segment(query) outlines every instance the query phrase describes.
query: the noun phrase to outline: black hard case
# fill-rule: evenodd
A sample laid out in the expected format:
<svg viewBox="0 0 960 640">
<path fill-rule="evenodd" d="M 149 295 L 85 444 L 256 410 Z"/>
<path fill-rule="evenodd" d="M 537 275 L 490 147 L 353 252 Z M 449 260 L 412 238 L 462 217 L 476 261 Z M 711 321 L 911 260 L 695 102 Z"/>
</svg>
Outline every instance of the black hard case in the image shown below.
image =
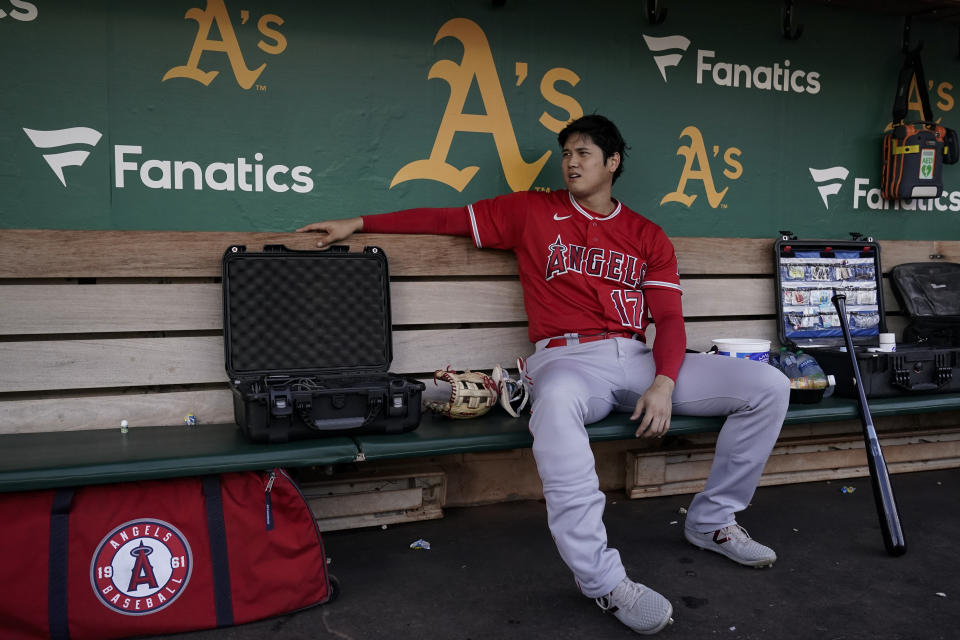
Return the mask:
<svg viewBox="0 0 960 640">
<path fill-rule="evenodd" d="M 945 262 L 916 262 L 897 265 L 890 270 L 890 278 L 893 291 L 901 308 L 909 317 L 909 324 L 904 330 L 904 340 L 935 346 L 960 347 L 960 264 Z"/>
<path fill-rule="evenodd" d="M 247 252 L 244 246 L 229 246 L 222 259 L 225 362 L 233 395 L 235 421 L 253 442 L 282 442 L 297 439 L 366 433 L 400 433 L 415 429 L 420 421 L 423 383 L 387 372 L 393 357 L 388 264 L 383 250 L 368 246 L 361 252 L 349 252 L 347 247 L 336 246 L 324 251 L 292 251 L 281 245 L 267 245 L 262 252 Z"/>
<path fill-rule="evenodd" d="M 944 393 L 960 391 L 960 376 L 954 378 L 953 373 L 960 363 L 960 349 L 939 348 L 909 344 L 897 344 L 895 352 L 870 351 L 879 347 L 879 334 L 887 331 L 884 305 L 879 244 L 869 237 L 852 234 L 852 240 L 799 240 L 791 235 L 784 235 L 774 244 L 775 278 L 779 339 L 782 344 L 811 353 L 826 373 L 835 375 L 837 396 L 857 397 L 851 358 L 843 347 L 844 337 L 831 299 L 835 293 L 844 292 L 848 321 L 866 397 L 888 397 L 918 393 Z"/>
</svg>

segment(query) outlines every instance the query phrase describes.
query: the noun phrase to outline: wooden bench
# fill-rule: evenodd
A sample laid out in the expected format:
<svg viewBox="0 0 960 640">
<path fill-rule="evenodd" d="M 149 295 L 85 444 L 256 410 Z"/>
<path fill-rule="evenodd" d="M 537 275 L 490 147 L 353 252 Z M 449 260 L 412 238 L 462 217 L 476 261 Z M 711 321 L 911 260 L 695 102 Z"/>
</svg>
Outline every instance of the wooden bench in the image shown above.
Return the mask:
<svg viewBox="0 0 960 640">
<path fill-rule="evenodd" d="M 0 233 L 0 293 L 0 490 L 5 491 L 283 466 L 314 470 L 318 486 L 356 482 L 363 476 L 443 472 L 446 483 L 439 499 L 446 504 L 471 504 L 540 495 L 525 419 L 514 420 L 498 409 L 476 421 L 450 421 L 427 416 L 418 430 L 404 435 L 322 439 L 281 445 L 258 445 L 246 442 L 235 427 L 223 359 L 220 258 L 229 245 L 284 244 L 293 249 L 313 249 L 315 236 L 295 233 L 6 230 Z M 512 368 L 517 357 L 531 352 L 514 257 L 506 252 L 474 249 L 466 238 L 361 234 L 349 240 L 353 251 L 372 244 L 384 248 L 390 264 L 394 330 L 393 371 L 428 380 L 435 368 L 489 370 L 497 363 Z M 677 238 L 689 347 L 706 351 L 714 337 L 745 336 L 777 340 L 772 273 L 772 239 Z M 637 464 L 650 472 L 652 459 L 702 459 L 722 421 L 717 418 L 675 417 L 670 435 L 661 445 L 635 440 L 627 415 L 618 414 L 589 427 L 603 489 L 626 488 L 632 495 L 654 495 L 659 485 L 680 486 L 665 478 L 637 489 Z M 959 422 L 960 395 L 928 395 L 872 402 L 881 434 L 948 443 Z M 782 438 L 785 448 L 829 440 L 828 450 L 845 437 L 854 451 L 859 434 L 856 403 L 853 399 L 831 398 L 819 404 L 792 406 Z M 960 261 L 960 242 L 881 241 L 883 269 L 939 254 L 949 261 Z M 897 333 L 905 323 L 887 286 L 888 325 Z M 933 465 L 960 465 L 951 445 L 939 447 Z M 183 420 L 191 412 L 201 424 L 189 428 Z M 862 474 L 866 469 L 847 464 L 846 473 Z M 795 481 L 809 477 L 797 472 L 780 480 Z M 120 434 L 121 419 L 129 421 L 130 433 Z M 443 393 L 428 381 L 427 395 Z M 687 478 L 684 491 L 700 480 Z"/>
</svg>

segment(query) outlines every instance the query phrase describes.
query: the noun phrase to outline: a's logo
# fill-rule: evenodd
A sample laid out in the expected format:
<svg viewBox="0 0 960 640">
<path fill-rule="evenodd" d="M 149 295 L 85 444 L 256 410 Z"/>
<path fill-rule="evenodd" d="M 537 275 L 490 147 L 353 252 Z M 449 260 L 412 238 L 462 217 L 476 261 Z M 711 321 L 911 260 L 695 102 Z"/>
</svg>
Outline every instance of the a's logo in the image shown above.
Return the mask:
<svg viewBox="0 0 960 640">
<path fill-rule="evenodd" d="M 460 41 L 464 52 L 460 61 L 441 59 L 434 63 L 428 74 L 428 79 L 440 78 L 450 86 L 450 95 L 429 157 L 413 161 L 400 168 L 391 180 L 390 188 L 409 180 L 432 180 L 441 182 L 461 192 L 479 171 L 479 166 L 456 167 L 447 160 L 456 134 L 463 132 L 490 134 L 496 148 L 507 183 L 513 191 L 529 190 L 553 152 L 547 150 L 536 160 L 527 162 L 521 154 L 491 48 L 484 32 L 478 24 L 466 18 L 454 18 L 442 25 L 436 35 L 434 43 L 452 37 Z M 569 115 L 558 119 L 544 111 L 538 121 L 548 130 L 559 133 L 568 121 L 580 117 L 583 113 L 581 106 L 574 98 L 559 91 L 556 86 L 560 82 L 576 87 L 581 78 L 570 69 L 558 67 L 546 71 L 539 84 L 542 97 Z M 475 83 L 483 106 L 483 114 L 467 112 L 467 100 Z M 529 64 L 518 60 L 515 66 L 517 77 L 516 86 L 520 86 L 528 76 Z"/>
<path fill-rule="evenodd" d="M 654 60 L 658 67 L 665 83 L 667 81 L 666 68 L 679 65 L 683 55 L 686 51 L 690 44 L 690 40 L 683 36 L 679 35 L 660 37 L 653 37 L 645 35 L 643 36 L 648 48 L 654 54 Z"/>
<path fill-rule="evenodd" d="M 162 78 L 162 82 L 172 78 L 187 78 L 208 86 L 220 71 L 206 71 L 199 68 L 200 59 L 204 52 L 217 52 L 226 54 L 238 84 L 244 89 L 251 89 L 266 67 L 266 62 L 253 70 L 247 67 L 234 27 L 226 8 L 224 0 L 208 0 L 205 10 L 190 8 L 185 15 L 185 19 L 196 21 L 198 30 L 186 64 L 169 69 Z M 256 22 L 259 33 L 269 40 L 259 40 L 257 45 L 260 50 L 272 55 L 278 55 L 287 48 L 287 39 L 272 26 L 281 26 L 285 21 L 279 16 L 274 14 L 265 14 Z M 249 11 L 243 10 L 241 14 L 241 25 L 246 23 L 250 17 Z M 210 37 L 214 24 L 221 39 L 215 40 Z M 257 90 L 266 91 L 265 85 L 257 85 Z"/>
<path fill-rule="evenodd" d="M 825 169 L 819 169 L 809 168 L 809 171 L 815 183 L 818 183 L 818 190 L 823 201 L 825 208 L 829 209 L 828 196 L 838 194 L 850 172 L 844 167 L 840 166 L 836 166 Z"/>
<path fill-rule="evenodd" d="M 188 542 L 181 532 L 167 522 L 153 519 L 141 519 L 128 522 L 111 531 L 100 543 L 92 559 L 90 571 L 91 585 L 101 603 L 109 609 L 125 615 L 145 615 L 161 610 L 182 594 L 190 579 L 193 563 L 192 553 Z"/>
<path fill-rule="evenodd" d="M 73 127 L 68 129 L 50 130 L 38 130 L 23 128 L 24 131 L 36 148 L 41 149 L 58 149 L 78 146 L 95 147 L 103 135 L 94 129 L 86 127 Z M 64 167 L 73 166 L 82 166 L 90 154 L 89 150 L 75 148 L 43 154 L 44 158 L 65 188 L 67 185 L 63 171 Z"/>
<path fill-rule="evenodd" d="M 722 203 L 729 187 L 718 190 L 706 144 L 699 129 L 693 125 L 683 128 L 680 138 L 689 138 L 690 144 L 680 146 L 675 154 L 684 158 L 684 167 L 675 190 L 662 197 L 660 205 L 669 202 L 677 202 L 689 208 L 698 197 L 696 193 L 690 194 L 686 192 L 689 182 L 701 182 L 710 208 L 726 208 L 727 205 Z M 743 166 L 740 160 L 741 150 L 736 147 L 728 147 L 723 153 L 722 157 L 725 167 L 721 174 L 729 180 L 737 180 L 743 175 Z M 712 148 L 712 158 L 718 158 L 721 148 L 715 144 Z"/>
<path fill-rule="evenodd" d="M 553 218 L 553 219 L 557 221 L 561 221 L 569 218 L 572 217 L 572 213 L 565 216 L 560 216 L 560 214 L 558 213 L 554 213 Z"/>
</svg>

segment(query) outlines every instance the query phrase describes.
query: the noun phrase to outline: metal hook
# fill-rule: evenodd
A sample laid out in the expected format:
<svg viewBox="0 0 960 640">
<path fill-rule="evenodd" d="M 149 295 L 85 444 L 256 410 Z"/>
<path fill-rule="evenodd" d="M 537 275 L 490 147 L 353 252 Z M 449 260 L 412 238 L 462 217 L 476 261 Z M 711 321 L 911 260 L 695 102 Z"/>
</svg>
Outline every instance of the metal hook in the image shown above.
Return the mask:
<svg viewBox="0 0 960 640">
<path fill-rule="evenodd" d="M 784 37 L 789 40 L 794 40 L 799 39 L 803 32 L 803 25 L 798 25 L 794 30 L 794 20 L 793 16 L 794 0 L 785 0 L 783 14 L 782 32 Z"/>
<path fill-rule="evenodd" d="M 657 25 L 663 23 L 667 14 L 667 9 L 659 7 L 659 0 L 647 0 L 647 18 L 650 25 Z"/>
</svg>

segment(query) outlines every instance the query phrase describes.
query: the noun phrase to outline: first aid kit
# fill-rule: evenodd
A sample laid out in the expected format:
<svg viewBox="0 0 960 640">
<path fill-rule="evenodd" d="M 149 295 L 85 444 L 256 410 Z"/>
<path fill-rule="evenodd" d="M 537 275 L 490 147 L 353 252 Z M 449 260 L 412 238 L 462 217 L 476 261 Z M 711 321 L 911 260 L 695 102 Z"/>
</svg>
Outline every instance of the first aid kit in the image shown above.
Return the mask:
<svg viewBox="0 0 960 640">
<path fill-rule="evenodd" d="M 956 163 L 960 157 L 956 132 L 934 121 L 919 51 L 905 52 L 904 62 L 900 72 L 892 114 L 891 129 L 882 136 L 881 194 L 884 199 L 891 200 L 940 197 L 943 190 L 942 165 Z M 923 120 L 907 122 L 908 103 L 911 87 L 915 87 L 921 99 Z"/>
<path fill-rule="evenodd" d="M 960 364 L 960 348 L 939 347 L 920 344 L 892 342 L 886 324 L 879 245 L 873 238 L 854 233 L 849 240 L 799 240 L 787 231 L 774 243 L 774 267 L 777 295 L 778 337 L 783 345 L 812 355 L 826 374 L 835 376 L 837 396 L 857 397 L 852 362 L 846 350 L 842 331 L 832 299 L 838 293 L 844 294 L 847 319 L 865 392 L 868 397 L 885 397 L 918 393 L 951 393 L 960 391 L 960 376 L 953 375 Z"/>
</svg>

